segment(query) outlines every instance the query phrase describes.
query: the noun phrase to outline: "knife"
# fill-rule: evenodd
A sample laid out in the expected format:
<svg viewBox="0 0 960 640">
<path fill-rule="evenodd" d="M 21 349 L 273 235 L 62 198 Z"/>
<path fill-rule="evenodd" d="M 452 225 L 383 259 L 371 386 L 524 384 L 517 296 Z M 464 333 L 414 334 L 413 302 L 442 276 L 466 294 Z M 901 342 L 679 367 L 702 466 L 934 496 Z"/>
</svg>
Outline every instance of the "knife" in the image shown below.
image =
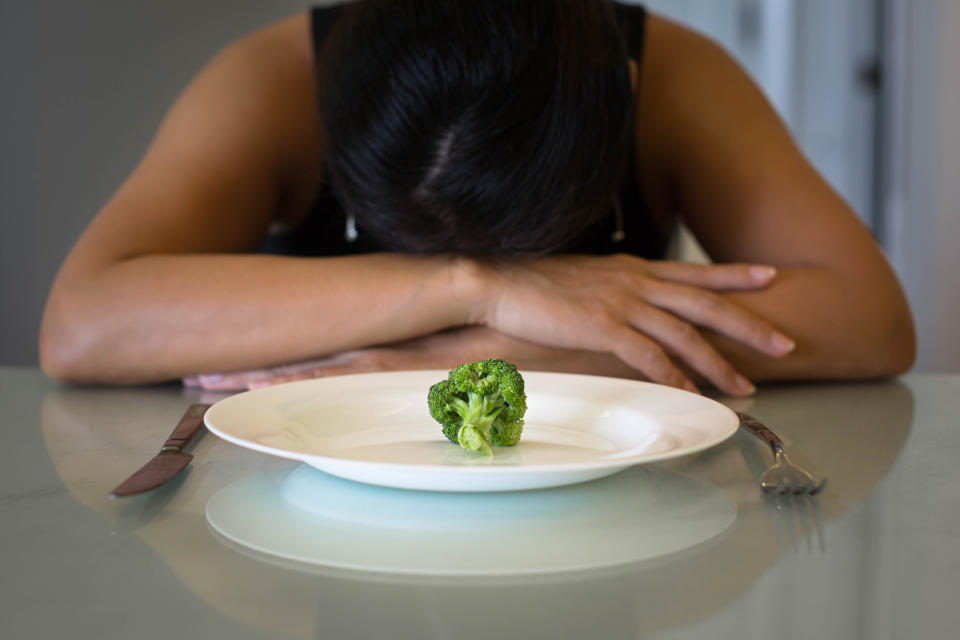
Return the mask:
<svg viewBox="0 0 960 640">
<path fill-rule="evenodd" d="M 187 410 L 176 427 L 162 447 L 159 453 L 114 489 L 110 494 L 110 498 L 124 497 L 145 492 L 161 485 L 175 476 L 186 467 L 194 456 L 182 451 L 201 429 L 205 412 L 212 405 L 206 404 L 193 404 Z"/>
</svg>

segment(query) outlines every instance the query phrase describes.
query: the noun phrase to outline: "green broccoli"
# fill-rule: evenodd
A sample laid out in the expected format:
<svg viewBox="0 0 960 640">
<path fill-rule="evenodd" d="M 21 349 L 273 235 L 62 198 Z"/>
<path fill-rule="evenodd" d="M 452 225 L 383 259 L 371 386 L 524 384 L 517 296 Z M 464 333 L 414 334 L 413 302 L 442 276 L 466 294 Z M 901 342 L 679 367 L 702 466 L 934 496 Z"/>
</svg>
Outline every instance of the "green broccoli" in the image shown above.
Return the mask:
<svg viewBox="0 0 960 640">
<path fill-rule="evenodd" d="M 483 455 L 492 455 L 491 443 L 498 446 L 513 446 L 520 440 L 526 408 L 526 398 L 523 379 L 515 366 L 500 359 L 489 359 L 484 361 L 462 364 L 450 371 L 448 378 L 433 385 L 428 392 L 428 405 L 431 416 L 442 425 L 442 432 L 448 439 L 464 448 Z"/>
</svg>

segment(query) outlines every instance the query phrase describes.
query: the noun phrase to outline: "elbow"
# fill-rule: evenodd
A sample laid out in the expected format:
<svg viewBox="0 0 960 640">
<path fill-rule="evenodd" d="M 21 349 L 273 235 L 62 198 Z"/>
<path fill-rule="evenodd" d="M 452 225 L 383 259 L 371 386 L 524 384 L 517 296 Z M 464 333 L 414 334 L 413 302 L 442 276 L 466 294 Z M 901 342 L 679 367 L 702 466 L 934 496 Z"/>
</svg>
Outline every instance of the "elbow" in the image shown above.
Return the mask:
<svg viewBox="0 0 960 640">
<path fill-rule="evenodd" d="M 58 336 L 51 336 L 51 329 L 43 328 L 40 334 L 38 345 L 38 357 L 40 369 L 51 379 L 66 382 L 72 381 L 73 366 Z"/>
<path fill-rule="evenodd" d="M 61 290 L 49 298 L 42 319 L 37 344 L 39 367 L 49 378 L 62 382 L 83 385 L 131 385 L 164 382 L 177 378 L 182 374 L 162 370 L 156 366 L 150 367 L 143 363 L 149 362 L 155 365 L 158 358 L 148 359 L 130 347 L 143 341 L 143 333 L 131 333 L 124 323 L 116 321 L 116 312 L 98 300 L 91 301 L 83 296 Z"/>
<path fill-rule="evenodd" d="M 97 373 L 97 363 L 102 360 L 90 346 L 97 341 L 92 323 L 84 321 L 63 291 L 51 293 L 42 318 L 37 345 L 39 366 L 48 377 L 58 381 L 79 384 L 88 384 L 100 382 Z"/>
<path fill-rule="evenodd" d="M 51 317 L 49 310 L 44 316 L 39 335 L 38 346 L 38 357 L 40 369 L 49 377 L 60 382 L 81 383 L 89 381 L 88 373 L 75 336 L 67 324 Z"/>
<path fill-rule="evenodd" d="M 884 358 L 886 366 L 883 375 L 890 377 L 904 374 L 913 368 L 917 354 L 917 342 L 915 326 L 909 304 L 901 288 L 897 287 L 894 295 L 888 303 L 888 308 L 892 310 L 887 316 L 888 320 L 885 328 L 886 358 Z"/>
<path fill-rule="evenodd" d="M 112 353 L 98 344 L 100 340 L 94 331 L 79 325 L 72 326 L 54 323 L 42 326 L 38 343 L 38 359 L 40 368 L 50 379 L 71 384 L 86 385 L 127 383 L 127 381 L 112 374 L 118 368 Z"/>
<path fill-rule="evenodd" d="M 837 318 L 838 325 L 845 325 L 850 358 L 849 377 L 862 378 L 889 378 L 907 373 L 914 365 L 917 353 L 917 342 L 914 322 L 908 301 L 894 274 L 887 269 L 887 276 L 865 275 L 855 279 L 853 286 L 843 289 L 843 296 L 846 301 L 843 312 L 844 318 Z M 840 344 L 837 353 L 845 353 Z"/>
<path fill-rule="evenodd" d="M 37 346 L 38 363 L 42 371 L 51 379 L 72 384 L 135 384 L 143 381 L 152 383 L 155 379 L 141 380 L 143 372 L 130 366 L 128 354 L 131 337 L 127 326 L 117 320 L 118 312 L 124 309 L 124 305 L 114 303 L 114 296 L 91 275 L 87 274 L 83 278 L 75 277 L 67 279 L 58 274 L 47 299 L 40 325 Z"/>
<path fill-rule="evenodd" d="M 860 362 L 862 368 L 858 377 L 871 378 L 886 378 L 898 376 L 907 373 L 914 365 L 917 352 L 916 337 L 913 320 L 909 309 L 905 302 L 901 305 L 887 306 L 887 312 L 876 316 L 886 320 L 876 322 L 873 326 L 874 331 L 865 331 L 863 335 L 872 337 L 862 345 Z"/>
<path fill-rule="evenodd" d="M 913 321 L 909 309 L 904 308 L 903 312 L 897 317 L 889 331 L 886 341 L 885 357 L 881 358 L 884 366 L 880 374 L 885 377 L 890 377 L 905 374 L 912 368 L 915 362 L 917 353 L 916 335 Z"/>
</svg>

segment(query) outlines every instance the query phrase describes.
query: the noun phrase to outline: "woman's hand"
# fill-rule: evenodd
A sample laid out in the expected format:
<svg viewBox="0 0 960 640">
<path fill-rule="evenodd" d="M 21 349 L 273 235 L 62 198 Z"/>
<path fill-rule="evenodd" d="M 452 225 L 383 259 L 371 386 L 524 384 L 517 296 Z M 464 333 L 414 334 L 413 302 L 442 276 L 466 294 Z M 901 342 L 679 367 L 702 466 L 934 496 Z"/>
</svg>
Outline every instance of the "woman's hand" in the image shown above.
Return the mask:
<svg viewBox="0 0 960 640">
<path fill-rule="evenodd" d="M 479 312 L 481 323 L 513 337 L 564 348 L 611 353 L 652 381 L 697 390 L 680 366 L 685 365 L 724 392 L 736 395 L 751 394 L 754 388 L 702 335 L 701 330 L 714 331 L 737 340 L 768 356 L 781 357 L 792 351 L 795 343 L 762 319 L 716 294 L 721 291 L 747 291 L 765 288 L 777 273 L 772 267 L 742 264 L 706 265 L 661 261 L 648 261 L 629 255 L 595 256 L 566 255 L 491 264 L 471 263 L 487 284 L 486 307 Z"/>
</svg>

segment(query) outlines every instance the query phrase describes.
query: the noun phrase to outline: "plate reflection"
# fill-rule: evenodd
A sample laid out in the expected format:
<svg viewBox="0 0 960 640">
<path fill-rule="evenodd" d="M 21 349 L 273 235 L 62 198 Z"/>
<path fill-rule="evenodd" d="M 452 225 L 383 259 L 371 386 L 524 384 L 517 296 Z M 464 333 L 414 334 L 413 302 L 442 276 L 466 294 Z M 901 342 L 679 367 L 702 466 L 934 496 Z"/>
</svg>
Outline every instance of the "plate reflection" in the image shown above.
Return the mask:
<svg viewBox="0 0 960 640">
<path fill-rule="evenodd" d="M 608 568 L 651 560 L 700 545 L 726 531 L 736 519 L 737 505 L 726 493 L 706 483 L 655 467 L 635 467 L 601 480 L 547 490 L 486 494 L 442 493 L 397 490 L 345 481 L 302 464 L 291 472 L 279 471 L 248 477 L 220 491 L 206 504 L 207 523 L 219 536 L 253 553 L 258 559 L 315 568 L 417 576 L 530 576 Z"/>
</svg>

